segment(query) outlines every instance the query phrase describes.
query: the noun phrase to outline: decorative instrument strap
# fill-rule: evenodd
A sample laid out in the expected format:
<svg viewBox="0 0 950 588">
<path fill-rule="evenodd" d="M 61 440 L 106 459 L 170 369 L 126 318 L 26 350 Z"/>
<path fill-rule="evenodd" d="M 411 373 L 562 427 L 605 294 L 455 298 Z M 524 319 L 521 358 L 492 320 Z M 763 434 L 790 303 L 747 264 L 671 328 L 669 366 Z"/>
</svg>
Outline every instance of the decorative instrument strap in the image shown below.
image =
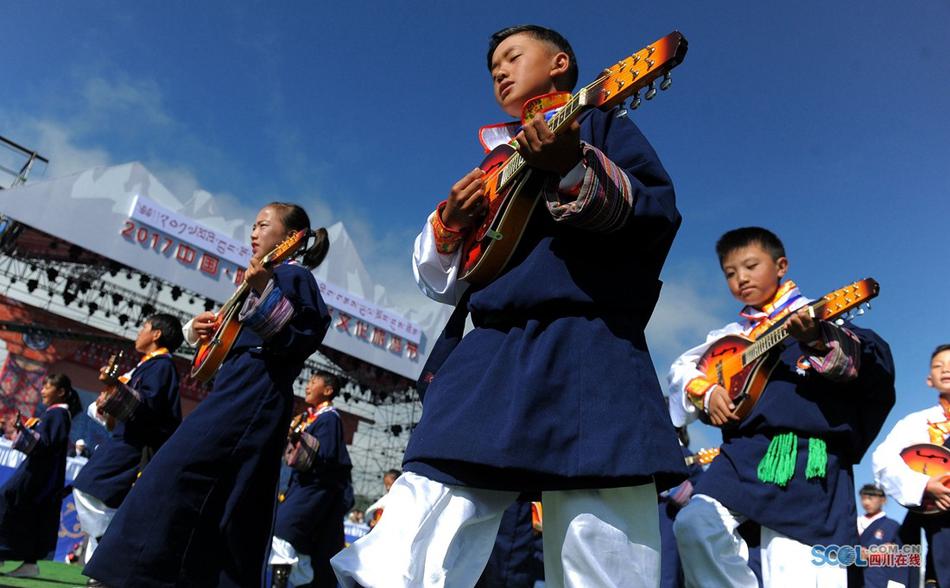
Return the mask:
<svg viewBox="0 0 950 588">
<path fill-rule="evenodd" d="M 144 355 L 141 360 L 137 363 L 135 367 L 125 373 L 117 378 L 121 383 L 126 384 L 130 381 L 132 376 L 137 369 L 150 360 L 157 357 L 166 356 L 172 357 L 168 349 L 163 347 L 155 350 Z"/>
<path fill-rule="evenodd" d="M 488 125 L 480 128 L 478 133 L 480 142 L 486 153 L 504 144 L 515 145 L 514 137 L 520 132 L 526 122 L 540 113 L 544 114 L 545 120 L 549 120 L 562 107 L 571 99 L 571 94 L 567 92 L 555 92 L 527 100 L 522 108 L 522 120 Z"/>
<path fill-rule="evenodd" d="M 947 443 L 950 442 L 950 403 L 940 397 L 940 404 L 943 409 L 945 420 L 938 422 L 928 422 L 928 433 L 932 444 L 948 446 Z"/>
</svg>

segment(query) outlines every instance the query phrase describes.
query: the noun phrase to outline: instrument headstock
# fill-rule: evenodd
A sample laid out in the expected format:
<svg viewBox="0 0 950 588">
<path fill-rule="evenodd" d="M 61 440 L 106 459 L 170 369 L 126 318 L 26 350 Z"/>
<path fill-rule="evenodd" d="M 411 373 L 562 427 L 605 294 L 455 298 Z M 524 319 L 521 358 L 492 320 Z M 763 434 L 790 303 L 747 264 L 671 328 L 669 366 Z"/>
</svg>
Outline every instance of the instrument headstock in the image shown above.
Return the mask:
<svg viewBox="0 0 950 588">
<path fill-rule="evenodd" d="M 639 91 L 646 87 L 649 88 L 645 96 L 648 101 L 656 95 L 655 81 L 661 77 L 664 78 L 660 85 L 661 90 L 667 90 L 671 83 L 669 72 L 683 61 L 689 45 L 681 33 L 675 31 L 604 70 L 599 78 L 583 90 L 587 94 L 584 101 L 586 105 L 607 110 L 621 103 L 635 93 L 632 108 L 639 106 Z"/>
<path fill-rule="evenodd" d="M 816 312 L 816 317 L 823 320 L 830 320 L 840 317 L 850 319 L 865 313 L 865 308 L 870 309 L 870 300 L 878 296 L 880 288 L 878 282 L 871 278 L 866 278 L 834 291 L 824 296 L 819 302 L 814 305 Z"/>
<path fill-rule="evenodd" d="M 271 267 L 280 263 L 292 257 L 295 252 L 306 244 L 308 238 L 312 233 L 308 230 L 304 229 L 296 232 L 292 235 L 285 239 L 260 260 L 265 267 Z"/>
</svg>

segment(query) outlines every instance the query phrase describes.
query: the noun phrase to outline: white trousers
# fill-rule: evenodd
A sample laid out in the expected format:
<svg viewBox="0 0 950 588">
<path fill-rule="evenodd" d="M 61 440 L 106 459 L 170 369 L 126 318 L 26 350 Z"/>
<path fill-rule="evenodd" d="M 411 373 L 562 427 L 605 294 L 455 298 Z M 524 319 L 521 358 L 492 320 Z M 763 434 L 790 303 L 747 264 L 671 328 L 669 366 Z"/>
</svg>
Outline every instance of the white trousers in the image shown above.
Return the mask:
<svg viewBox="0 0 950 588">
<path fill-rule="evenodd" d="M 291 569 L 288 580 L 294 586 L 309 584 L 313 580 L 314 574 L 311 563 L 311 557 L 304 554 L 298 554 L 295 548 L 287 541 L 276 536 L 273 536 L 269 564 L 274 565 L 290 565 Z"/>
<path fill-rule="evenodd" d="M 746 520 L 744 516 L 728 509 L 718 501 L 706 495 L 696 494 L 678 514 L 674 523 L 674 530 L 687 585 L 691 588 L 718 588 L 726 586 L 738 588 L 757 588 L 758 583 L 748 564 L 748 545 L 737 532 L 737 527 Z M 847 586 L 847 572 L 845 568 L 830 565 L 814 566 L 810 547 L 763 526 L 761 530 L 761 553 L 763 582 L 766 588 L 843 588 Z"/>
<path fill-rule="evenodd" d="M 371 532 L 332 558 L 331 565 L 344 588 L 351 588 L 357 584 L 369 588 L 407 587 L 470 588 L 478 581 L 492 550 L 503 512 L 517 499 L 518 493 L 445 485 L 412 473 L 404 473 L 391 488 L 383 517 Z M 542 493 L 545 585 L 550 588 L 627 587 L 659 586 L 660 541 L 655 486 L 651 483 L 637 487 L 546 492 Z"/>
<path fill-rule="evenodd" d="M 74 488 L 73 495 L 79 522 L 83 532 L 89 536 L 84 553 L 84 563 L 88 563 L 98 545 L 98 538 L 104 535 L 117 510 L 107 506 L 100 500 L 86 493 Z"/>
</svg>

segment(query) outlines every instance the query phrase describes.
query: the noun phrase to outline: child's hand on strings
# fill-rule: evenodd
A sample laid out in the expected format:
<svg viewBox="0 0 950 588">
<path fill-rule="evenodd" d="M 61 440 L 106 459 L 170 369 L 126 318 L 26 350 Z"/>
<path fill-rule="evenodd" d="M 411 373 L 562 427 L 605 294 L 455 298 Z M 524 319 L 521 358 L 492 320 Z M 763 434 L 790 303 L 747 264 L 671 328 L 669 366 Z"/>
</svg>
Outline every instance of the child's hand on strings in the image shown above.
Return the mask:
<svg viewBox="0 0 950 588">
<path fill-rule="evenodd" d="M 443 224 L 450 229 L 460 231 L 467 229 L 477 224 L 484 215 L 487 209 L 484 181 L 485 172 L 479 168 L 475 168 L 454 184 L 447 199 L 446 204 L 441 213 L 441 219 Z"/>
<path fill-rule="evenodd" d="M 827 347 L 822 338 L 820 325 L 820 321 L 815 318 L 812 307 L 803 307 L 790 314 L 786 323 L 789 334 L 798 341 L 814 349 L 821 351 L 826 351 Z"/>
<path fill-rule="evenodd" d="M 721 427 L 731 422 L 736 422 L 740 419 L 735 413 L 735 405 L 731 400 L 727 391 L 719 385 L 715 385 L 710 395 L 709 404 L 707 411 L 710 417 L 710 422 L 715 426 Z"/>
<path fill-rule="evenodd" d="M 925 488 L 925 495 L 928 495 L 934 499 L 937 508 L 941 511 L 946 511 L 950 510 L 950 488 L 947 488 L 939 479 L 929 479 Z"/>
<path fill-rule="evenodd" d="M 519 146 L 519 152 L 530 166 L 538 169 L 557 173 L 562 177 L 572 170 L 581 159 L 582 155 L 579 133 L 580 126 L 576 120 L 564 131 L 560 135 L 555 135 L 542 116 L 535 116 L 525 125 L 523 129 L 515 138 Z"/>
</svg>

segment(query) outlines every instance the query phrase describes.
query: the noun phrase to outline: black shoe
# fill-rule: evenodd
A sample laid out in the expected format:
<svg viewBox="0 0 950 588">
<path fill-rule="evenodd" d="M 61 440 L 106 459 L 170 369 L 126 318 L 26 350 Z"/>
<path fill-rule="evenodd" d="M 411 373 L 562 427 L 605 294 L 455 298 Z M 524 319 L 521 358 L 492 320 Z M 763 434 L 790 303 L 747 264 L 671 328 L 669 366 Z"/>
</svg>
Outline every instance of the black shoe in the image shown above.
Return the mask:
<svg viewBox="0 0 950 588">
<path fill-rule="evenodd" d="M 87 588 L 91 587 L 100 588 L 108 588 L 107 585 L 93 578 L 89 578 L 86 583 Z"/>
</svg>

